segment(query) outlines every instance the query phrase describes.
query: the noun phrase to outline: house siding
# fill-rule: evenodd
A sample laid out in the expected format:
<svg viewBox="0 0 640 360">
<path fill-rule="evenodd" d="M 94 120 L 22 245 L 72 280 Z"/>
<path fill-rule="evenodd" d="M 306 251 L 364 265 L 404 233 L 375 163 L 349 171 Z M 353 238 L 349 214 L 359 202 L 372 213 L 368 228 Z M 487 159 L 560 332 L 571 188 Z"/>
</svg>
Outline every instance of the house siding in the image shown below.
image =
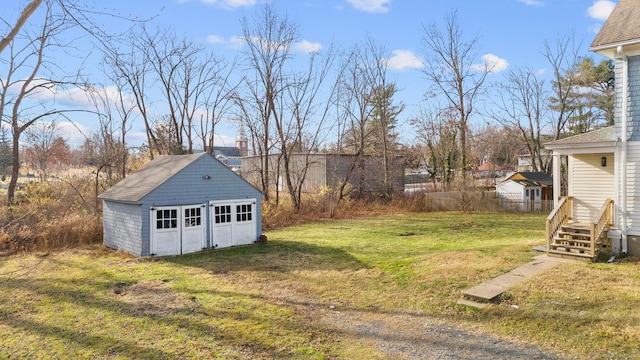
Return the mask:
<svg viewBox="0 0 640 360">
<path fill-rule="evenodd" d="M 634 121 L 637 113 L 640 117 L 640 56 L 633 56 L 628 58 L 628 104 L 629 108 L 627 114 L 627 128 L 629 141 L 640 141 L 640 121 Z M 622 110 L 622 72 L 623 64 L 622 60 L 616 60 L 615 65 L 615 107 L 616 133 L 618 137 L 622 136 L 621 126 Z"/>
<path fill-rule="evenodd" d="M 141 214 L 143 206 L 134 204 L 127 204 L 105 200 L 103 203 L 103 229 L 104 245 L 109 247 L 136 255 L 142 255 L 149 252 L 148 243 L 146 250 L 140 241 L 142 230 Z"/>
<path fill-rule="evenodd" d="M 627 147 L 627 228 L 631 234 L 640 235 L 640 197 L 637 196 L 637 192 L 640 187 L 640 142 L 628 142 Z M 618 224 L 622 224 L 621 218 L 619 218 Z M 622 186 L 622 180 L 619 185 Z"/>
<path fill-rule="evenodd" d="M 505 199 L 515 201 L 523 201 L 525 198 L 524 191 L 524 187 L 520 184 L 512 180 L 508 180 L 503 182 L 496 185 L 496 197 L 500 199 Z"/>
<path fill-rule="evenodd" d="M 569 157 L 569 168 L 571 171 L 569 174 L 569 195 L 574 197 L 574 218 L 580 222 L 587 222 L 592 221 L 599 211 L 607 198 L 612 198 L 615 192 L 614 179 L 614 168 L 613 153 L 602 153 L 600 154 L 592 154 L 574 155 Z M 602 168 L 601 163 L 601 157 L 607 157 L 607 166 Z"/>
</svg>

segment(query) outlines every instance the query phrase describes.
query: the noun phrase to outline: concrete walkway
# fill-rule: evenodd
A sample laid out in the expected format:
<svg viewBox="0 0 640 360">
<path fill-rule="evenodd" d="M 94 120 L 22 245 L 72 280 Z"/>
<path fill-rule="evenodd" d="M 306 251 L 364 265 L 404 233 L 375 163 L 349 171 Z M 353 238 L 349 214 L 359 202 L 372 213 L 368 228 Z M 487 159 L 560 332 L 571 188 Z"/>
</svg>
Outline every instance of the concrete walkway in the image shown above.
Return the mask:
<svg viewBox="0 0 640 360">
<path fill-rule="evenodd" d="M 456 303 L 479 308 L 483 308 L 498 300 L 499 296 L 505 292 L 511 287 L 539 273 L 554 267 L 562 263 L 577 261 L 568 259 L 549 257 L 546 253 L 535 257 L 533 261 L 518 267 L 504 274 L 469 289 L 463 291 L 463 297 Z"/>
</svg>

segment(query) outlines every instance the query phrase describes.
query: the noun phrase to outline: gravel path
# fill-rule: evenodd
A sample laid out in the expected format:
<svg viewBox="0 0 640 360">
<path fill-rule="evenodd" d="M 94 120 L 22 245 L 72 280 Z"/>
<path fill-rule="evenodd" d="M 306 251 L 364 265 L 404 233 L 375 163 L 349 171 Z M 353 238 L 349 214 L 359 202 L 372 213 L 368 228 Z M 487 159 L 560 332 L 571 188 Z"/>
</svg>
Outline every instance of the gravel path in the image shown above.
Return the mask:
<svg viewBox="0 0 640 360">
<path fill-rule="evenodd" d="M 545 352 L 533 346 L 523 345 L 507 341 L 482 333 L 465 330 L 438 320 L 419 316 L 403 314 L 376 314 L 351 311 L 339 311 L 335 309 L 323 309 L 319 315 L 323 326 L 331 328 L 344 334 L 353 340 L 378 349 L 388 355 L 390 359 L 545 359 L 562 359 L 561 357 Z"/>
</svg>

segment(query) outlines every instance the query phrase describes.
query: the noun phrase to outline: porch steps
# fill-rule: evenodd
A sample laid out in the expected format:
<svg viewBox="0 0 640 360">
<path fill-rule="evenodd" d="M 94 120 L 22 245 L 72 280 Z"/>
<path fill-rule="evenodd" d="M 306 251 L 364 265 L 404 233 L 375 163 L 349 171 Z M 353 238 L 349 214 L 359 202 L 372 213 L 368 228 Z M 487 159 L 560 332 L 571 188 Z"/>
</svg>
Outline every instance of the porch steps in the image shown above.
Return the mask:
<svg viewBox="0 0 640 360">
<path fill-rule="evenodd" d="M 549 255 L 567 258 L 577 258 L 592 259 L 590 245 L 591 232 L 589 224 L 574 223 L 561 226 L 561 229 L 554 238 L 548 250 Z M 598 250 L 603 244 L 598 240 L 595 245 L 596 249 L 596 256 Z"/>
</svg>

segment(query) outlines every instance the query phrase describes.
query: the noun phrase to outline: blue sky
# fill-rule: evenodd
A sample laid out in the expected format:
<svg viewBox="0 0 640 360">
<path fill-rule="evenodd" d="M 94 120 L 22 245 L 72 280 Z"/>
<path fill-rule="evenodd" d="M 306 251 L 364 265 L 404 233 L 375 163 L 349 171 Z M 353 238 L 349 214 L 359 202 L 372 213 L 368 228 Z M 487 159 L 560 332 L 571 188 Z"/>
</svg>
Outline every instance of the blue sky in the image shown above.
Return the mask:
<svg viewBox="0 0 640 360">
<path fill-rule="evenodd" d="M 571 32 L 582 42 L 581 55 L 589 55 L 587 48 L 617 2 L 607 0 L 366 0 L 270 0 L 281 16 L 285 15 L 300 27 L 299 51 L 324 50 L 331 44 L 347 49 L 369 36 L 392 53 L 390 74 L 396 80 L 399 90 L 396 99 L 407 106 L 400 118 L 402 122 L 415 115 L 428 85 L 420 71 L 420 60 L 424 52 L 421 42 L 424 27 L 433 23 L 442 24 L 446 14 L 456 10 L 465 35 L 469 38 L 477 35 L 479 39 L 477 62 L 490 61 L 495 64 L 496 73 L 489 76 L 488 82 L 500 81 L 506 70 L 527 67 L 533 69 L 543 76 L 550 70 L 541 53 L 543 40 L 553 41 Z M 143 19 L 152 18 L 147 26 L 172 27 L 180 35 L 188 37 L 230 60 L 239 55 L 243 44 L 237 40 L 241 32 L 240 18 L 245 17 L 250 19 L 260 10 L 263 0 L 111 0 L 96 6 L 98 10 Z M 109 17 L 98 17 L 100 26 L 115 33 L 123 31 L 128 24 Z M 218 128 L 225 144 L 230 145 L 235 134 L 235 124 L 223 123 Z M 410 129 L 401 128 L 401 139 L 410 140 Z M 141 139 L 143 130 L 141 122 L 133 130 Z M 92 126 L 92 121 L 83 121 L 82 125 L 87 132 Z M 100 76 L 89 61 L 87 71 L 95 71 L 95 78 Z"/>
</svg>

